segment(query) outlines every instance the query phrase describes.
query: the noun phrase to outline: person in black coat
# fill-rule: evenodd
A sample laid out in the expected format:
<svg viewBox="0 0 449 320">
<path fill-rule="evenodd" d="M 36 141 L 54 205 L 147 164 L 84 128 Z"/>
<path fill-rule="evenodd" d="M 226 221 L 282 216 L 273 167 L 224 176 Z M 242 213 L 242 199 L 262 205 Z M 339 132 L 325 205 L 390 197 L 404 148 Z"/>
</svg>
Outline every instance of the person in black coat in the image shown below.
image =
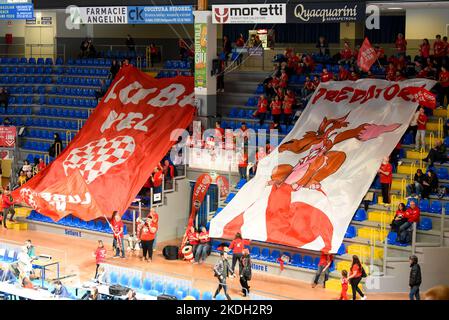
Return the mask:
<svg viewBox="0 0 449 320">
<path fill-rule="evenodd" d="M 420 296 L 419 289 L 420 286 L 422 281 L 420 265 L 418 263 L 418 259 L 416 255 L 413 255 L 409 257 L 410 267 L 411 268 L 410 273 L 409 281 L 410 291 L 409 296 L 410 300 L 414 300 L 416 297 L 416 300 L 420 300 Z"/>
<path fill-rule="evenodd" d="M 227 252 L 227 248 L 223 248 L 223 250 L 220 254 L 220 258 L 214 267 L 214 276 L 218 278 L 219 283 L 218 287 L 214 295 L 214 300 L 220 292 L 222 288 L 228 300 L 232 300 L 228 293 L 226 281 L 226 280 L 230 275 L 233 279 L 234 278 L 234 274 L 228 260 L 227 261 L 228 256 Z"/>
<path fill-rule="evenodd" d="M 120 65 L 117 60 L 113 59 L 112 62 L 110 69 L 110 79 L 113 80 L 120 69 Z"/>
<path fill-rule="evenodd" d="M 241 262 L 242 262 L 242 267 L 240 270 L 240 283 L 242 287 L 242 293 L 243 297 L 246 297 L 250 292 L 250 287 L 247 282 L 251 280 L 252 273 L 251 266 L 251 260 L 249 252 L 249 250 L 245 248 L 243 251 L 243 254 Z"/>
<path fill-rule="evenodd" d="M 429 170 L 425 176 L 423 183 L 423 185 L 422 198 L 426 198 L 429 199 L 430 194 L 433 193 L 437 192 L 438 186 L 439 186 L 439 182 L 438 178 L 436 174 L 433 170 Z"/>
</svg>

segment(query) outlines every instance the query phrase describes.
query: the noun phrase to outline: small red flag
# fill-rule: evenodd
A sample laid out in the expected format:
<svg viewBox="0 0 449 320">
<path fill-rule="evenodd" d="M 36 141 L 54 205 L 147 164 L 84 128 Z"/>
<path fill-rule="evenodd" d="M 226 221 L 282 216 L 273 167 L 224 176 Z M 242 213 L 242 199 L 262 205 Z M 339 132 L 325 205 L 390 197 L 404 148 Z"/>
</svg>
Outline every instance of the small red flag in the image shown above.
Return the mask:
<svg viewBox="0 0 449 320">
<path fill-rule="evenodd" d="M 415 98 L 419 103 L 419 105 L 433 109 L 437 108 L 436 107 L 436 96 L 432 93 L 424 88 L 420 87 L 411 87 L 410 86 L 409 91 Z"/>
<path fill-rule="evenodd" d="M 365 39 L 360 49 L 358 54 L 357 63 L 360 69 L 366 72 L 370 69 L 372 65 L 377 59 L 377 54 L 375 50 L 371 45 L 367 37 Z"/>
</svg>

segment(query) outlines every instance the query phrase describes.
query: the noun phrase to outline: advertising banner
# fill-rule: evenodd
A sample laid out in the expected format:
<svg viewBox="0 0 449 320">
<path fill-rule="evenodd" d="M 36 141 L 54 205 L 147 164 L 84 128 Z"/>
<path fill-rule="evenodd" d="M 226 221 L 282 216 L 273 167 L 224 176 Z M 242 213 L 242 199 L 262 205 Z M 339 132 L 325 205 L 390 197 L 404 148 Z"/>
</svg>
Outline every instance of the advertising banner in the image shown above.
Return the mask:
<svg viewBox="0 0 449 320">
<path fill-rule="evenodd" d="M 270 23 L 286 23 L 286 4 L 278 3 L 280 4 L 246 4 L 224 5 L 212 5 L 212 22 L 215 24 L 247 24 Z"/>
<path fill-rule="evenodd" d="M 196 23 L 194 26 L 195 50 L 195 54 L 194 58 L 195 62 L 195 88 L 206 89 L 207 85 L 207 24 L 203 23 Z"/>
<path fill-rule="evenodd" d="M 193 24 L 194 20 L 193 14 L 193 10 L 192 6 L 138 6 L 136 7 L 128 7 L 128 23 L 131 24 Z"/>
<path fill-rule="evenodd" d="M 329 23 L 352 22 L 359 22 L 364 20 L 366 7 L 364 2 L 313 2 L 289 3 L 287 6 L 287 23 Z"/>
<path fill-rule="evenodd" d="M 16 127 L 12 126 L 0 126 L 0 147 L 6 147 L 11 148 L 15 146 L 16 138 Z"/>
<path fill-rule="evenodd" d="M 21 20 L 32 19 L 34 16 L 34 8 L 32 3 L 14 3 L 10 4 L 0 4 L 0 20 Z"/>
</svg>

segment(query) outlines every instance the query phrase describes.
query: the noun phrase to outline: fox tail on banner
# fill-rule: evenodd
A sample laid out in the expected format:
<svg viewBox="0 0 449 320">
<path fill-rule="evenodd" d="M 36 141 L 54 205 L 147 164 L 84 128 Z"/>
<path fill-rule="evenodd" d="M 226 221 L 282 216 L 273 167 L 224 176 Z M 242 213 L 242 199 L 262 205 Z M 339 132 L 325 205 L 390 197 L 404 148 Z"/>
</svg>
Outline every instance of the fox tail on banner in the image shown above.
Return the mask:
<svg viewBox="0 0 449 320">
<path fill-rule="evenodd" d="M 13 192 L 14 198 L 25 202 L 36 210 L 54 220 L 58 220 L 70 214 L 86 221 L 111 215 L 114 210 L 122 214 L 128 207 L 147 180 L 154 168 L 176 142 L 171 136 L 172 130 L 188 128 L 193 119 L 195 111 L 193 77 L 180 77 L 161 79 L 154 79 L 131 65 L 120 69 L 106 94 L 77 135 L 61 154 L 48 166 L 23 186 Z"/>
<path fill-rule="evenodd" d="M 194 188 L 192 198 L 191 212 L 190 213 L 186 231 L 183 237 L 179 252 L 180 257 L 182 253 L 187 241 L 187 234 L 192 226 L 193 226 L 196 215 L 202 204 L 212 181 L 212 177 L 208 174 L 204 173 L 197 178 Z"/>
</svg>

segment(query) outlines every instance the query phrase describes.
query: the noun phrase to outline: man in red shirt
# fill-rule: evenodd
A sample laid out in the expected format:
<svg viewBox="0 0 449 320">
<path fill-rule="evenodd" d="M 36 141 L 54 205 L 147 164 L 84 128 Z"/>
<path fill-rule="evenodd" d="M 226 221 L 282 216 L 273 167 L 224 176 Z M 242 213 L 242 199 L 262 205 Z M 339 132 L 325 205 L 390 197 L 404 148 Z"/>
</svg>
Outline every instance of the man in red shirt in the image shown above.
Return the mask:
<svg viewBox="0 0 449 320">
<path fill-rule="evenodd" d="M 406 53 L 407 42 L 405 39 L 403 34 L 402 33 L 398 33 L 395 43 L 396 48 L 398 52 L 398 55 L 405 55 Z"/>
<path fill-rule="evenodd" d="M 239 155 L 239 159 L 238 168 L 239 174 L 241 179 L 247 179 L 247 175 L 248 159 L 248 154 L 246 151 L 242 153 L 242 151 L 237 155 Z"/>
<path fill-rule="evenodd" d="M 113 247 L 115 248 L 116 252 L 116 253 L 113 258 L 117 258 L 120 257 L 120 251 L 121 253 L 121 258 L 125 258 L 124 241 L 124 224 L 120 216 L 117 211 L 114 211 L 112 217 L 111 221 L 111 225 L 113 233 Z"/>
<path fill-rule="evenodd" d="M 333 74 L 330 72 L 328 72 L 327 68 L 323 68 L 323 70 L 320 77 L 322 83 L 323 81 L 323 83 L 333 80 Z"/>
<path fill-rule="evenodd" d="M 274 122 L 279 124 L 282 112 L 282 102 L 279 98 L 279 96 L 276 96 L 274 100 L 272 101 L 270 105 L 272 117 Z"/>
<path fill-rule="evenodd" d="M 389 206 L 390 202 L 390 191 L 392 180 L 392 166 L 389 162 L 389 157 L 384 157 L 383 161 L 378 171 L 380 176 L 380 181 L 382 190 L 382 194 L 383 202 L 385 206 Z"/>
<path fill-rule="evenodd" d="M 441 35 L 437 34 L 439 35 L 436 35 L 436 38 L 433 44 L 434 57 L 439 61 L 440 61 L 443 56 L 444 58 L 445 50 L 445 45 L 441 39 Z"/>
<path fill-rule="evenodd" d="M 3 219 L 3 225 L 5 229 L 7 229 L 7 225 L 6 224 L 8 213 L 11 213 L 10 222 L 15 222 L 13 218 L 14 218 L 15 212 L 13 205 L 14 205 L 14 201 L 12 197 L 10 192 L 9 187 L 6 187 L 2 195 L 2 199 Z"/>
<path fill-rule="evenodd" d="M 448 104 L 449 104 L 449 72 L 444 65 L 443 67 L 442 65 L 441 70 L 439 76 L 439 105 L 444 108 L 444 102 L 445 96 Z"/>
<path fill-rule="evenodd" d="M 294 94 L 292 90 L 288 89 L 283 101 L 283 107 L 282 105 L 284 116 L 284 124 L 286 125 L 290 125 L 292 120 L 293 108 L 296 99 Z"/>
<path fill-rule="evenodd" d="M 254 116 L 259 118 L 259 124 L 262 126 L 264 123 L 266 116 L 268 105 L 268 101 L 266 97 L 262 94 L 259 98 L 256 112 L 255 111 Z"/>
<path fill-rule="evenodd" d="M 420 217 L 420 210 L 416 205 L 415 201 L 411 200 L 413 201 L 410 201 L 410 206 L 406 211 L 403 217 L 407 219 L 407 221 L 402 224 L 399 228 L 398 235 L 398 240 L 400 243 L 409 244 L 411 240 L 410 234 L 411 228 L 413 225 L 413 223 L 419 223 Z"/>
<path fill-rule="evenodd" d="M 323 284 L 323 288 L 325 288 L 325 284 L 329 277 L 330 269 L 333 262 L 333 256 L 332 254 L 324 253 L 322 251 L 318 265 L 318 268 L 311 288 L 315 288 L 318 283 L 320 277 L 323 272 L 325 273 Z"/>
<path fill-rule="evenodd" d="M 157 194 L 161 194 L 162 193 L 162 189 L 163 173 L 161 169 L 162 168 L 156 167 L 153 172 L 152 178 L 151 180 L 153 187 L 153 196 Z M 160 201 L 156 201 L 158 202 L 162 201 L 162 195 Z"/>
<path fill-rule="evenodd" d="M 428 120 L 428 119 L 424 112 L 424 108 L 420 106 L 419 110 L 419 114 L 417 120 L 417 132 L 415 140 L 416 142 L 415 147 L 415 151 L 419 151 L 420 147 L 425 149 L 425 144 L 426 124 Z"/>
<path fill-rule="evenodd" d="M 339 67 L 338 80 L 342 81 L 347 80 L 348 80 L 349 75 L 349 71 L 345 69 L 343 65 L 340 65 Z"/>
<path fill-rule="evenodd" d="M 348 42 L 346 40 L 344 43 L 344 48 L 340 51 L 340 55 L 341 59 L 339 62 L 340 63 L 344 62 L 345 63 L 350 63 L 350 62 L 352 58 L 353 54 Z"/>
<path fill-rule="evenodd" d="M 306 76 L 304 85 L 302 89 L 302 98 L 304 99 L 306 98 L 313 93 L 316 88 L 314 83 L 310 78 L 309 76 Z"/>
<path fill-rule="evenodd" d="M 386 80 L 393 81 L 395 81 L 396 73 L 396 69 L 393 63 L 394 62 L 390 62 L 387 68 L 386 73 Z"/>
</svg>

